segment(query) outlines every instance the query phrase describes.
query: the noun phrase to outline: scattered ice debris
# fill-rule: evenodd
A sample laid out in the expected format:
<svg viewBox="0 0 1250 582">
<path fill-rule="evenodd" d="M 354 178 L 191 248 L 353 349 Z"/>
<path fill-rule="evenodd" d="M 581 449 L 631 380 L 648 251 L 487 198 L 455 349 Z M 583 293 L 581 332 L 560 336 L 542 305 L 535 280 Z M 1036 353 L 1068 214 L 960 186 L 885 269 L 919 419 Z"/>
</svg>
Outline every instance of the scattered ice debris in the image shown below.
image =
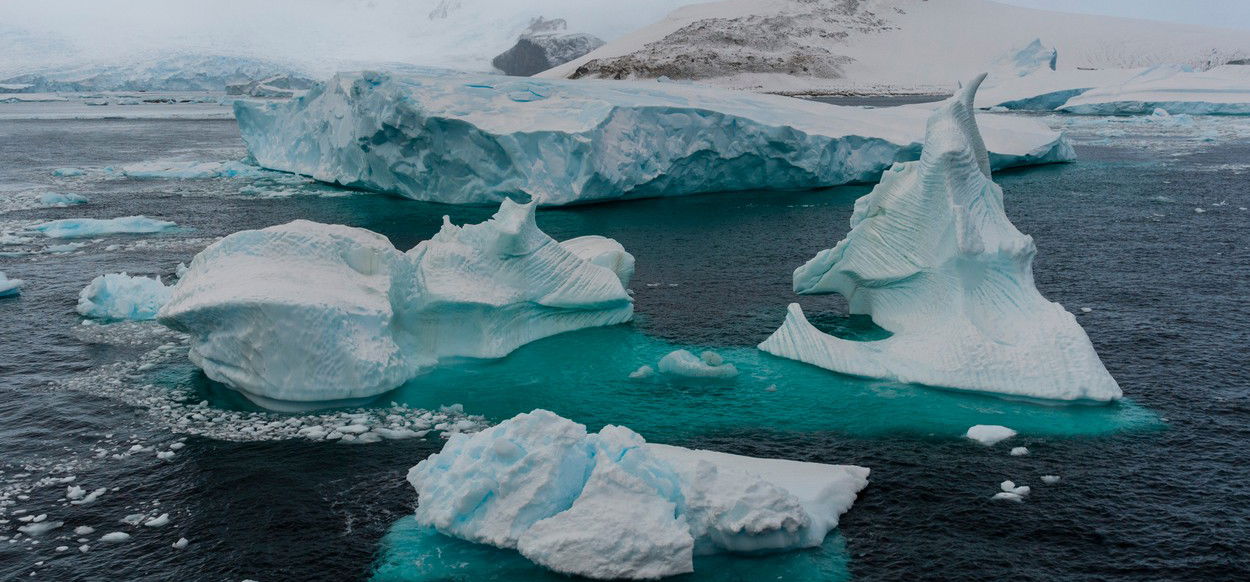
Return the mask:
<svg viewBox="0 0 1250 582">
<path fill-rule="evenodd" d="M 709 378 L 724 379 L 733 378 L 738 375 L 738 370 L 731 364 L 724 363 L 723 358 L 714 352 L 704 351 L 702 357 L 697 357 L 688 350 L 678 349 L 664 356 L 659 362 L 657 367 L 660 372 L 666 375 L 693 378 Z"/>
<path fill-rule="evenodd" d="M 529 559 L 557 572 L 599 579 L 627 578 L 648 579 L 693 571 L 693 554 L 795 550 L 820 545 L 867 482 L 868 468 L 747 457 L 647 443 L 640 435 L 621 426 L 607 426 L 597 433 L 587 433 L 586 427 L 542 409 L 515 417 L 472 436 L 454 435 L 440 451 L 411 468 L 407 477 L 418 493 L 417 521 L 450 536 L 516 550 Z"/>
<path fill-rule="evenodd" d="M 1039 479 L 1045 484 L 1049 485 L 1058 483 L 1061 479 L 1061 477 L 1056 475 L 1044 475 Z"/>
<path fill-rule="evenodd" d="M 148 527 L 161 527 L 170 524 L 170 518 L 168 513 L 162 513 L 161 515 L 143 522 L 143 526 Z"/>
<path fill-rule="evenodd" d="M 87 198 L 81 195 L 69 193 L 61 193 L 50 192 L 40 195 L 39 201 L 42 206 L 49 207 L 67 207 L 88 202 Z"/>
<path fill-rule="evenodd" d="M 1015 436 L 1017 432 L 1007 427 L 999 425 L 975 425 L 967 430 L 965 437 L 987 446 L 991 446 L 1001 441 Z"/>
<path fill-rule="evenodd" d="M 14 296 L 19 295 L 24 284 L 24 280 L 18 279 L 9 279 L 2 270 L 0 273 L 0 297 Z"/>
<path fill-rule="evenodd" d="M 926 110 L 904 107 L 865 109 L 690 84 L 622 82 L 604 83 L 460 74 L 394 75 L 368 71 L 339 74 L 300 99 L 284 103 L 235 102 L 235 115 L 248 151 L 261 166 L 416 199 L 455 204 L 491 204 L 522 190 L 545 206 L 605 200 L 740 190 L 800 189 L 874 180 L 895 160 L 915 158 Z M 1067 161 L 1076 155 L 1063 136 L 1031 120 L 1000 116 L 987 122 L 987 140 L 996 167 Z M 447 134 L 435 129 L 449 124 L 464 130 Z M 376 134 L 376 127 L 395 128 L 383 138 Z M 586 144 L 612 144 L 593 149 Z M 443 140 L 434 148 L 433 135 Z"/>
<path fill-rule="evenodd" d="M 142 513 L 138 513 L 134 514 L 130 514 L 122 518 L 120 522 L 133 526 L 137 526 L 146 519 L 147 519 L 147 515 Z"/>
<path fill-rule="evenodd" d="M 1010 451 L 1010 456 L 1026 456 L 1030 454 L 1029 449 L 1026 447 L 1020 446 L 1022 447 L 1013 447 Z"/>
<path fill-rule="evenodd" d="M 50 253 L 67 253 L 72 252 L 87 246 L 87 243 L 79 242 L 68 243 L 48 246 L 45 250 Z"/>
<path fill-rule="evenodd" d="M 164 285 L 158 277 L 149 278 L 121 273 L 101 275 L 92 280 L 80 293 L 77 308 L 77 312 L 87 317 L 109 320 L 153 320 L 162 306 L 170 299 L 172 288 Z"/>
<path fill-rule="evenodd" d="M 173 459 L 176 455 L 176 453 L 172 451 L 161 451 L 156 453 L 157 459 L 164 460 L 169 460 Z"/>
<path fill-rule="evenodd" d="M 110 532 L 100 537 L 100 542 L 115 543 L 125 542 L 131 539 L 130 534 L 123 532 Z"/>
<path fill-rule="evenodd" d="M 182 537 L 172 544 L 173 549 L 185 549 L 189 545 L 189 541 L 186 537 Z"/>
<path fill-rule="evenodd" d="M 629 379 L 643 379 L 652 377 L 655 373 L 655 370 L 649 365 L 643 365 L 629 374 Z"/>
<path fill-rule="evenodd" d="M 1011 479 L 1001 482 L 1000 487 L 1003 492 L 1011 493 L 1023 497 L 1027 496 L 1031 490 L 1029 486 L 1017 486 Z"/>
<path fill-rule="evenodd" d="M 56 220 L 36 225 L 31 229 L 51 238 L 79 238 L 94 237 L 117 234 L 150 234 L 163 232 L 174 228 L 178 225 L 173 222 L 154 219 L 139 215 L 106 219 L 85 218 Z"/>
<path fill-rule="evenodd" d="M 190 359 L 211 378 L 229 385 L 266 409 L 287 411 L 358 404 L 407 381 L 446 357 L 500 358 L 531 341 L 562 332 L 630 321 L 634 304 L 625 289 L 633 262 L 616 242 L 599 237 L 589 242 L 579 239 L 559 243 L 537 228 L 534 205 L 505 200 L 491 220 L 459 227 L 446 220 L 440 232 L 403 254 L 384 236 L 362 229 L 304 221 L 232 234 L 197 254 L 158 317 L 161 323 L 192 336 Z"/>
<path fill-rule="evenodd" d="M 19 527 L 18 531 L 33 537 L 37 537 L 62 526 L 65 523 L 61 521 L 46 521 L 43 519 L 34 519 L 27 525 Z"/>
<path fill-rule="evenodd" d="M 784 324 L 759 346 L 764 351 L 845 374 L 960 389 L 1061 400 L 1114 400 L 1121 397 L 1121 389 L 1105 368 L 1084 331 L 1063 307 L 1044 299 L 1033 284 L 1032 262 L 1037 250 L 1033 240 L 1016 229 L 1004 212 L 1002 189 L 990 179 L 990 162 L 972 110 L 972 101 L 983 76 L 971 81 L 930 116 L 920 161 L 895 164 L 869 194 L 856 201 L 849 234 L 833 248 L 822 251 L 794 272 L 793 284 L 796 294 L 838 293 L 848 298 L 850 313 L 867 315 L 893 335 L 875 341 L 856 341 L 829 336 L 809 323 L 798 303 L 790 304 Z"/>
<path fill-rule="evenodd" d="M 58 168 L 52 171 L 52 175 L 56 177 L 70 177 L 81 176 L 87 173 L 85 170 L 78 168 L 71 168 L 67 167 L 65 168 Z"/>
<path fill-rule="evenodd" d="M 0 235 L 0 245 L 17 245 L 24 244 L 34 241 L 31 237 L 18 236 L 11 233 L 6 232 L 1 234 Z"/>
<path fill-rule="evenodd" d="M 71 504 L 76 505 L 86 505 L 92 503 L 105 493 L 107 492 L 107 488 L 99 488 L 82 497 L 71 501 Z"/>
</svg>

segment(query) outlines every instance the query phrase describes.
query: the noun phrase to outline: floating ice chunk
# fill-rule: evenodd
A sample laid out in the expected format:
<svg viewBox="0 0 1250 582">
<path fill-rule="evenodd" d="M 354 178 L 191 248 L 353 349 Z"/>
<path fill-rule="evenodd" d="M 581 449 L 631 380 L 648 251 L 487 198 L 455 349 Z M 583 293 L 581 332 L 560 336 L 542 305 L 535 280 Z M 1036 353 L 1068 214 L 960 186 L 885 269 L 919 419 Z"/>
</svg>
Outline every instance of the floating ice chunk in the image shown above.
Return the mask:
<svg viewBox="0 0 1250 582">
<path fill-rule="evenodd" d="M 123 532 L 111 532 L 101 536 L 100 541 L 108 543 L 115 543 L 126 542 L 131 538 L 130 534 Z"/>
<path fill-rule="evenodd" d="M 854 341 L 834 337 L 812 327 L 797 304 L 790 304 L 784 324 L 758 347 L 764 351 L 842 373 L 944 387 L 1061 400 L 1114 400 L 1122 396 L 1119 386 L 1103 366 L 1087 336 L 1069 312 L 1042 297 L 1033 284 L 1032 261 L 1037 250 L 1032 239 L 1016 230 L 1004 212 L 1001 188 L 990 180 L 990 164 L 970 106 L 981 76 L 933 112 L 928 124 L 924 149 L 920 161 L 895 165 L 869 194 L 856 201 L 849 234 L 832 249 L 823 251 L 794 272 L 794 290 L 801 294 L 839 293 L 848 298 L 851 313 L 871 315 L 875 323 L 893 334 L 875 341 Z"/>
<path fill-rule="evenodd" d="M 88 202 L 87 198 L 81 195 L 69 193 L 59 193 L 49 192 L 40 195 L 39 202 L 43 207 L 66 207 Z"/>
<path fill-rule="evenodd" d="M 148 527 L 161 527 L 166 525 L 170 522 L 169 513 L 162 513 L 161 515 L 143 522 L 143 526 Z"/>
<path fill-rule="evenodd" d="M 1000 492 L 995 494 L 992 498 L 994 500 L 1002 500 L 1018 502 L 1023 502 L 1023 497 L 1017 494 L 1010 492 Z"/>
<path fill-rule="evenodd" d="M 15 296 L 20 294 L 25 281 L 20 279 L 9 279 L 2 270 L 0 271 L 0 297 Z"/>
<path fill-rule="evenodd" d="M 1000 489 L 1004 492 L 1023 497 L 1027 496 L 1030 492 L 1030 487 L 1026 486 L 1017 486 L 1012 480 L 1005 480 L 1000 485 Z"/>
<path fill-rule="evenodd" d="M 134 163 L 122 167 L 122 173 L 128 177 L 139 179 L 197 179 L 247 177 L 263 176 L 265 170 L 239 161 L 217 162 L 208 162 L 173 160 L 165 159 Z"/>
<path fill-rule="evenodd" d="M 628 82 L 594 82 L 454 74 L 411 76 L 343 72 L 298 99 L 283 103 L 235 102 L 235 115 L 248 150 L 262 167 L 311 176 L 319 180 L 418 199 L 459 204 L 490 204 L 523 192 L 544 205 L 728 191 L 809 188 L 874 180 L 894 161 L 916 158 L 924 110 L 904 107 L 868 110 L 696 85 Z M 1034 121 L 1002 117 L 987 123 L 987 137 L 995 168 L 1074 159 L 1074 153 L 1065 138 Z"/>
<path fill-rule="evenodd" d="M 632 300 L 624 288 L 634 260 L 612 240 L 580 241 L 568 248 L 537 229 L 533 204 L 523 205 L 506 200 L 493 218 L 481 224 L 458 227 L 447 221 L 434 237 L 401 254 L 384 236 L 361 229 L 299 221 L 260 230 L 238 232 L 212 245 L 196 256 L 158 317 L 163 324 L 192 335 L 189 357 L 211 378 L 226 383 L 264 407 L 286 409 L 342 405 L 370 398 L 409 380 L 444 357 L 498 358 L 529 342 L 565 331 L 624 322 L 632 318 Z"/>
<path fill-rule="evenodd" d="M 1010 451 L 1010 456 L 1025 456 L 1029 455 L 1029 449 L 1026 447 L 1013 447 Z"/>
<path fill-rule="evenodd" d="M 655 370 L 649 365 L 643 365 L 629 374 L 629 379 L 643 379 L 652 377 L 655 373 Z"/>
<path fill-rule="evenodd" d="M 33 537 L 38 537 L 63 525 L 63 521 L 32 520 L 30 524 L 19 527 L 18 531 Z"/>
<path fill-rule="evenodd" d="M 1058 483 L 1061 479 L 1060 476 L 1054 475 L 1044 475 L 1040 478 L 1043 483 L 1050 485 Z"/>
<path fill-rule="evenodd" d="M 35 225 L 32 229 L 52 238 L 78 238 L 93 237 L 116 234 L 148 234 L 164 232 L 178 226 L 173 222 L 153 219 L 142 216 L 130 216 L 108 219 L 62 219 Z"/>
<path fill-rule="evenodd" d="M 52 175 L 58 177 L 70 177 L 81 176 L 85 174 L 85 170 L 77 168 L 64 167 L 66 168 L 58 168 L 52 171 Z"/>
<path fill-rule="evenodd" d="M 169 460 L 173 459 L 177 454 L 173 451 L 161 451 L 156 453 L 157 459 L 164 460 Z"/>
<path fill-rule="evenodd" d="M 87 317 L 112 320 L 150 320 L 155 318 L 159 310 L 171 297 L 172 288 L 166 286 L 157 278 L 130 276 L 125 273 L 101 275 L 95 278 L 80 292 L 77 307 L 78 313 Z"/>
<path fill-rule="evenodd" d="M 189 545 L 189 541 L 186 537 L 182 537 L 172 544 L 173 549 L 185 549 Z"/>
<path fill-rule="evenodd" d="M 967 430 L 965 437 L 987 446 L 993 445 L 1001 441 L 1015 436 L 1017 432 L 1007 427 L 998 425 L 975 425 Z"/>
<path fill-rule="evenodd" d="M 705 355 L 711 354 L 711 357 L 703 358 L 697 357 L 687 350 L 679 349 L 668 354 L 660 360 L 657 367 L 660 372 L 668 375 L 695 378 L 712 378 L 723 379 L 736 377 L 739 372 L 733 364 L 725 364 L 719 355 L 712 352 L 704 352 Z M 713 365 L 712 361 L 719 362 Z"/>
<path fill-rule="evenodd" d="M 441 452 L 414 466 L 407 476 L 419 494 L 416 521 L 448 535 L 505 548 L 515 548 L 531 560 L 559 572 L 597 578 L 652 578 L 692 571 L 695 554 L 789 550 L 819 545 L 867 482 L 866 468 L 753 458 L 646 443 L 641 436 L 623 427 L 608 426 L 596 434 L 587 433 L 584 426 L 539 409 L 472 435 L 452 435 Z"/>
<path fill-rule="evenodd" d="M 107 492 L 107 488 L 98 488 L 80 499 L 71 501 L 71 504 L 76 505 L 86 505 L 92 503 L 105 493 Z"/>
<path fill-rule="evenodd" d="M 73 531 L 74 534 L 80 536 L 90 535 L 96 531 L 95 529 L 89 526 L 77 526 Z"/>
<path fill-rule="evenodd" d="M 29 237 L 20 236 L 5 232 L 7 233 L 0 233 L 0 245 L 12 245 L 25 244 L 31 242 L 33 239 Z"/>
</svg>

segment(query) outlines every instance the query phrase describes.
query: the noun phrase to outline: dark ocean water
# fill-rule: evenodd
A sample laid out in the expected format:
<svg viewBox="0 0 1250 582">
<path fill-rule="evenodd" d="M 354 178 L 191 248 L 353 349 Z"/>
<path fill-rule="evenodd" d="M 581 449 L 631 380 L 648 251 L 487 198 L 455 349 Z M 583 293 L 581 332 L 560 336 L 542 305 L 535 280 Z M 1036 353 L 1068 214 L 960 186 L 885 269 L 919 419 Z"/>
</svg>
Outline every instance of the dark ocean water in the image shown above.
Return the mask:
<svg viewBox="0 0 1250 582">
<path fill-rule="evenodd" d="M 593 426 L 622 422 L 653 440 L 752 455 L 868 466 L 872 482 L 843 520 L 823 579 L 892 580 L 909 579 L 1014 580 L 1240 580 L 1250 571 L 1250 275 L 1250 190 L 1250 120 L 1156 122 L 1042 118 L 1074 132 L 1080 162 L 1000 173 L 1011 220 L 1038 241 L 1037 285 L 1050 300 L 1093 311 L 1078 318 L 1130 401 L 1111 407 L 1055 407 L 846 378 L 759 354 L 751 349 L 782 321 L 793 268 L 841 238 L 861 185 L 813 192 L 723 194 L 541 211 L 538 224 L 557 239 L 592 233 L 618 238 L 637 258 L 636 323 L 538 341 L 502 361 L 448 369 L 382 398 L 425 407 L 457 403 L 493 422 L 541 405 Z M 54 179 L 54 167 L 99 168 L 167 157 L 205 161 L 239 160 L 244 154 L 233 121 L 5 121 L 0 126 L 0 232 L 51 218 L 147 215 L 180 223 L 174 234 L 106 238 L 66 253 L 48 253 L 46 239 L 0 248 L 0 270 L 28 282 L 22 297 L 0 302 L 0 521 L 0 580 L 362 580 L 395 554 L 380 543 L 417 502 L 403 473 L 441 446 L 436 438 L 349 445 L 277 439 L 226 440 L 186 434 L 162 415 L 161 389 L 188 389 L 214 407 L 246 408 L 196 372 L 179 352 L 155 368 L 140 370 L 131 364 L 172 338 L 153 325 L 82 326 L 74 308 L 78 292 L 99 273 L 172 274 L 217 236 L 301 218 L 363 227 L 383 233 L 403 250 L 434 233 L 445 213 L 458 223 L 482 221 L 492 209 L 448 207 L 333 189 L 292 179 L 137 180 L 100 175 Z M 737 383 L 719 387 L 626 383 L 621 375 L 673 348 L 715 349 L 747 371 Z M 1022 436 L 988 449 L 959 438 L 963 428 L 981 422 L 1015 426 Z M 92 201 L 78 208 L 22 208 L 24 197 L 46 191 L 79 193 Z M 38 538 L 14 537 L 20 515 L 44 515 L 65 525 Z M 1004 478 L 1034 487 L 1022 505 L 989 501 Z M 107 488 L 95 504 L 68 505 L 61 477 L 88 489 Z M 119 520 L 136 513 L 171 515 L 163 528 L 132 527 Z M 805 311 L 841 313 L 845 304 L 838 297 L 803 298 Z M 162 449 L 179 440 L 186 444 L 169 462 L 132 445 Z M 110 530 L 132 533 L 130 542 L 109 545 L 97 539 Z M 824 315 L 825 326 L 856 327 L 843 318 Z M 1030 456 L 1008 456 L 1010 446 L 1028 446 Z M 1041 485 L 1042 474 L 1061 475 L 1059 485 Z M 97 531 L 80 537 L 70 530 L 83 524 Z M 180 536 L 191 541 L 182 551 L 170 547 Z M 139 398 L 125 390 L 151 385 Z"/>
</svg>

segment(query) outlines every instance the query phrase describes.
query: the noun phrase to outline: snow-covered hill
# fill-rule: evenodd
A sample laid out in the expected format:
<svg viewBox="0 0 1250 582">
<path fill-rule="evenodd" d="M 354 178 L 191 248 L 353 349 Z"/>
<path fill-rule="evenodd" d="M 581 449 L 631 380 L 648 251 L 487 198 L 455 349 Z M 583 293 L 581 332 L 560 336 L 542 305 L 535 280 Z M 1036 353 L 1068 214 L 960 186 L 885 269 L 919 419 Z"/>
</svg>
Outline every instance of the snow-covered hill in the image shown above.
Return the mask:
<svg viewBox="0 0 1250 582">
<path fill-rule="evenodd" d="M 1166 63 L 1180 63 L 1205 68 L 1250 55 L 1250 35 L 1246 32 L 1143 20 L 1043 11 L 980 0 L 726 0 L 678 8 L 663 20 L 613 41 L 580 58 L 540 74 L 545 77 L 588 78 L 655 78 L 691 79 L 725 87 L 792 93 L 852 92 L 950 92 L 955 81 L 995 67 L 1001 57 L 1038 39 L 1058 50 L 1057 69 L 1138 67 Z"/>
</svg>

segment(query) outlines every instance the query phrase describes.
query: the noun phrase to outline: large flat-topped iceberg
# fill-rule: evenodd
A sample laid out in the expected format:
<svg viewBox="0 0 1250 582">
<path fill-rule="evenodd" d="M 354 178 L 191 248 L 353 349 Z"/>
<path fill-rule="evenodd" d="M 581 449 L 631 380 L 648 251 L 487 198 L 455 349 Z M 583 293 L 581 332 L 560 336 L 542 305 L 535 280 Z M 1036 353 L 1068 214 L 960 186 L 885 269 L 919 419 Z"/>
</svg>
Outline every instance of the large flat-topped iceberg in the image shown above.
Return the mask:
<svg viewBox="0 0 1250 582">
<path fill-rule="evenodd" d="M 419 494 L 416 521 L 449 536 L 516 550 L 530 560 L 558 572 L 598 579 L 651 579 L 692 572 L 694 556 L 725 552 L 781 551 L 818 546 L 867 484 L 868 468 L 754 458 L 647 443 L 640 435 L 624 427 L 610 426 L 589 434 L 584 426 L 541 409 L 515 417 L 475 435 L 454 434 L 441 451 L 414 466 L 407 477 Z"/>
<path fill-rule="evenodd" d="M 1163 109 L 1173 114 L 1212 115 L 1250 115 L 1250 65 L 1224 65 L 1200 73 L 1180 67 L 1163 67 L 1144 71 L 1121 83 L 1102 85 L 1073 97 L 1059 107 L 1060 111 L 1077 114 L 1118 115 L 1150 114 L 1157 109 Z"/>
<path fill-rule="evenodd" d="M 857 201 L 847 237 L 794 271 L 794 291 L 803 294 L 839 293 L 847 298 L 852 313 L 869 315 L 892 336 L 876 341 L 851 341 L 824 334 L 809 323 L 796 303 L 791 305 L 784 324 L 759 346 L 764 351 L 843 373 L 944 387 L 1059 400 L 1113 400 L 1121 397 L 1121 389 L 1102 364 L 1086 334 L 1069 312 L 1042 297 L 1033 283 L 1032 262 L 1037 250 L 1032 238 L 1016 230 L 1004 212 L 1002 189 L 991 180 L 989 164 L 973 112 L 973 98 L 982 76 L 934 111 L 927 125 L 924 149 L 920 161 L 894 165 L 872 192 Z"/>
<path fill-rule="evenodd" d="M 190 359 L 211 378 L 229 385 L 263 406 L 274 409 L 295 409 L 346 404 L 373 397 L 405 382 L 446 357 L 498 358 L 533 340 L 566 331 L 625 322 L 632 318 L 632 302 L 626 290 L 634 259 L 612 239 L 590 237 L 558 243 L 536 227 L 533 206 L 505 201 L 496 216 L 484 223 L 461 227 L 446 223 L 438 234 L 403 254 L 383 236 L 363 229 L 301 221 L 230 235 L 197 254 L 159 314 L 159 322 L 191 335 Z"/>
<path fill-rule="evenodd" d="M 545 205 L 736 190 L 769 190 L 810 188 L 876 180 L 893 162 L 916 159 L 923 135 L 919 129 L 928 111 L 920 108 L 866 109 L 676 83 L 545 80 L 447 73 L 405 76 L 363 72 L 340 74 L 303 97 L 287 103 L 236 102 L 236 118 L 250 154 L 263 167 L 307 175 L 326 182 L 444 203 L 491 204 L 509 196 L 527 195 Z M 994 168 L 1071 160 L 1075 155 L 1063 136 L 1032 120 L 998 118 L 987 124 L 986 139 Z"/>
</svg>

